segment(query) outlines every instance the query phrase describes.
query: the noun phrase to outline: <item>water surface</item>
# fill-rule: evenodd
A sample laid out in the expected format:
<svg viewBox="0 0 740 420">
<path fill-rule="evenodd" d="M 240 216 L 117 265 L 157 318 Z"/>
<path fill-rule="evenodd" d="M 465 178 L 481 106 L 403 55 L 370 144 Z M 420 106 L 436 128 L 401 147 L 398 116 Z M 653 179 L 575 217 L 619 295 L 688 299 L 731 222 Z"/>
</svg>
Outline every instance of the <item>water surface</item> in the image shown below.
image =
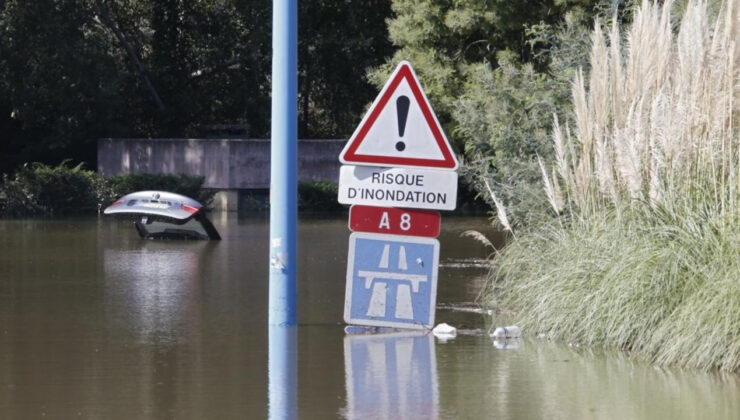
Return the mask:
<svg viewBox="0 0 740 420">
<path fill-rule="evenodd" d="M 267 307 L 268 279 L 268 228 L 265 217 L 231 218 L 214 218 L 223 241 L 141 241 L 130 223 L 104 218 L 0 221 L 0 419 L 65 418 L 116 419 L 223 419 L 266 418 L 276 402 L 269 401 Z M 737 376 L 654 368 L 619 355 L 573 348 L 563 344 L 528 338 L 516 343 L 496 343 L 482 332 L 491 326 L 490 316 L 449 309 L 469 306 L 484 285 L 488 249 L 459 233 L 472 228 L 493 235 L 485 219 L 443 217 L 438 297 L 437 322 L 446 322 L 470 331 L 444 343 L 428 334 L 406 332 L 378 335 L 345 335 L 342 320 L 348 236 L 346 216 L 337 219 L 302 219 L 299 230 L 299 326 L 295 331 L 297 366 L 295 413 L 301 418 L 427 418 L 576 419 L 737 418 L 740 408 L 740 382 Z"/>
</svg>

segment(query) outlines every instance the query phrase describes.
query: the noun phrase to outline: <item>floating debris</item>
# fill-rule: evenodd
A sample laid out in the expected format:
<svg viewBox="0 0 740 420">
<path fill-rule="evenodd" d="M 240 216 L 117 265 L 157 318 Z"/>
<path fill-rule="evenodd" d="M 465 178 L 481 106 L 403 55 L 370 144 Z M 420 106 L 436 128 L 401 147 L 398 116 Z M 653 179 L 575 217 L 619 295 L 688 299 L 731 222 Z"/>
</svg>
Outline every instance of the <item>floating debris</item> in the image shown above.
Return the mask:
<svg viewBox="0 0 740 420">
<path fill-rule="evenodd" d="M 506 327 L 497 327 L 491 335 L 491 337 L 498 339 L 520 338 L 521 333 L 521 329 L 517 326 L 510 326 Z"/>
<path fill-rule="evenodd" d="M 464 258 L 462 259 L 448 259 L 444 261 L 439 263 L 440 268 L 491 268 L 491 261 L 487 259 L 475 258 Z"/>
<path fill-rule="evenodd" d="M 434 335 L 456 335 L 457 331 L 457 329 L 456 328 L 445 323 L 440 323 L 442 324 L 438 324 L 433 330 Z"/>
<path fill-rule="evenodd" d="M 462 303 L 460 304 L 443 304 L 437 305 L 437 310 L 447 310 L 459 312 L 463 312 L 480 314 L 487 315 L 493 315 L 495 311 L 488 309 L 481 308 L 473 303 Z"/>
<path fill-rule="evenodd" d="M 457 335 L 457 330 L 456 328 L 445 323 L 441 323 L 436 326 L 432 331 L 435 336 L 442 342 L 446 342 L 448 340 L 455 338 Z"/>
<path fill-rule="evenodd" d="M 389 333 L 403 331 L 397 328 L 387 327 L 369 326 L 351 325 L 347 325 L 344 329 L 346 334 L 354 335 L 375 334 Z"/>
</svg>

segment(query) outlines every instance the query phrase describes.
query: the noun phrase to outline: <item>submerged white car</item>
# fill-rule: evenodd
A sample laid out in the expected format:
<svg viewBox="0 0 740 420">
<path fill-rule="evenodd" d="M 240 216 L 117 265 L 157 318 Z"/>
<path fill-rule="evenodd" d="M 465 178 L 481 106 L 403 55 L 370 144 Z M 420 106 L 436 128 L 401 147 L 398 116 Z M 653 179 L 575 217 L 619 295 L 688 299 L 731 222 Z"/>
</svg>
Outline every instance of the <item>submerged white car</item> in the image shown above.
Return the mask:
<svg viewBox="0 0 740 420">
<path fill-rule="evenodd" d="M 135 226 L 140 236 L 147 239 L 202 239 L 221 240 L 220 235 L 205 214 L 204 206 L 194 199 L 178 194 L 162 191 L 142 191 L 128 194 L 116 201 L 104 210 L 104 214 L 135 218 Z"/>
</svg>

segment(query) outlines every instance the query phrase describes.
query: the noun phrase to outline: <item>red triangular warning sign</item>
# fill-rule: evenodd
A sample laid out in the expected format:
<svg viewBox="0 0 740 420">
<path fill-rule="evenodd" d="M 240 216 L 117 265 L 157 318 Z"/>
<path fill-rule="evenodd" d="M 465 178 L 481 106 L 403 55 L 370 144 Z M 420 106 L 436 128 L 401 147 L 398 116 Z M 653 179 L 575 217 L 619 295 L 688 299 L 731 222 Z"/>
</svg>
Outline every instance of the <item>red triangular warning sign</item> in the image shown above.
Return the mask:
<svg viewBox="0 0 740 420">
<path fill-rule="evenodd" d="M 346 164 L 403 167 L 421 167 L 454 170 L 458 167 L 458 162 L 442 129 L 422 89 L 410 64 L 403 60 L 393 73 L 355 131 L 340 155 L 340 161 Z"/>
</svg>

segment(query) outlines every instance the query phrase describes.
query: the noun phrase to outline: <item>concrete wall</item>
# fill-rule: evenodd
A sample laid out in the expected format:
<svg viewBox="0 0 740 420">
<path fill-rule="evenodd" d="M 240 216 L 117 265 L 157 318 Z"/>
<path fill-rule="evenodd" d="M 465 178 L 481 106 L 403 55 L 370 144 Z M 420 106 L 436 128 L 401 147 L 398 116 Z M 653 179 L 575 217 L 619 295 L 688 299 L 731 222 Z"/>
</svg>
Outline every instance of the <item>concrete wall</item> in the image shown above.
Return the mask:
<svg viewBox="0 0 740 420">
<path fill-rule="evenodd" d="M 159 173 L 201 175 L 205 177 L 204 187 L 225 190 L 270 188 L 270 141 L 257 139 L 101 139 L 98 142 L 98 172 L 105 176 L 136 173 Z M 338 157 L 347 140 L 298 140 L 298 172 L 299 182 L 323 181 L 338 182 L 340 164 Z"/>
</svg>

